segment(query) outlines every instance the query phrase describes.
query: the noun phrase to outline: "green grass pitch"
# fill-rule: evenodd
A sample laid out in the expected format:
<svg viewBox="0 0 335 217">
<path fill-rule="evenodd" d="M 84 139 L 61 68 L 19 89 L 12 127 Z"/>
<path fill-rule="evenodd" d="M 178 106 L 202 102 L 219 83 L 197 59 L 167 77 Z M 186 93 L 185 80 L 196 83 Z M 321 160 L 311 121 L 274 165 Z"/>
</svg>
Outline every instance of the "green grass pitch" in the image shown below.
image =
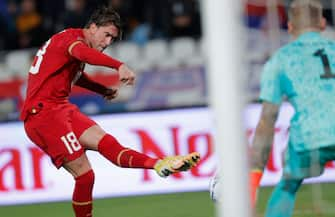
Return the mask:
<svg viewBox="0 0 335 217">
<path fill-rule="evenodd" d="M 299 190 L 297 195 L 295 207 L 293 217 L 335 217 L 335 184 L 329 184 L 323 184 L 307 184 L 302 186 Z M 273 187 L 264 187 L 260 189 L 259 193 L 257 211 L 257 217 L 264 216 L 265 207 L 272 191 Z"/>
<path fill-rule="evenodd" d="M 126 197 L 103 199 L 99 199 L 94 201 L 93 217 L 180 217 L 214 217 L 214 205 L 210 199 L 208 192 L 190 192 L 188 193 L 169 194 L 157 195 L 151 195 L 131 197 Z M 0 216 L 3 217 L 73 217 L 71 202 L 58 202 L 56 203 L 47 203 L 27 205 L 9 206 L 0 207 Z"/>
<path fill-rule="evenodd" d="M 184 217 L 215 217 L 215 206 L 209 198 L 208 192 L 189 192 L 187 193 L 182 193 L 158 195 L 151 195 L 141 196 L 98 199 L 94 201 L 94 217 Z M 303 185 L 298 194 L 295 211 L 293 217 L 331 217 L 335 216 L 335 184 L 316 184 L 312 185 Z M 28 205 L 6 206 L 0 206 L 0 217 L 73 217 L 71 202 L 57 202 L 55 203 L 45 203 Z M 272 187 L 262 187 L 259 193 L 259 202 L 257 208 L 257 217 L 263 216 L 267 200 L 271 192 Z"/>
</svg>

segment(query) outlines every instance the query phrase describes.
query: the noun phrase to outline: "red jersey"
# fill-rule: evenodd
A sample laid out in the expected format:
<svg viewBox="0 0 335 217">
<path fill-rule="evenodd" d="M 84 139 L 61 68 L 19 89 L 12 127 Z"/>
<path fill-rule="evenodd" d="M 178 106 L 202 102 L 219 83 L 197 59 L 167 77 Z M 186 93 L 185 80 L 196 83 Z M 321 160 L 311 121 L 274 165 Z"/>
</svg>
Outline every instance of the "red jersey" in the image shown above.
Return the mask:
<svg viewBox="0 0 335 217">
<path fill-rule="evenodd" d="M 68 51 L 70 45 L 76 41 L 84 41 L 83 29 L 67 29 L 52 36 L 38 51 L 35 57 L 29 72 L 27 92 L 20 119 L 25 120 L 29 112 L 41 102 L 45 104 L 62 103 L 67 103 L 72 86 L 79 77 L 85 64 L 71 56 Z"/>
</svg>

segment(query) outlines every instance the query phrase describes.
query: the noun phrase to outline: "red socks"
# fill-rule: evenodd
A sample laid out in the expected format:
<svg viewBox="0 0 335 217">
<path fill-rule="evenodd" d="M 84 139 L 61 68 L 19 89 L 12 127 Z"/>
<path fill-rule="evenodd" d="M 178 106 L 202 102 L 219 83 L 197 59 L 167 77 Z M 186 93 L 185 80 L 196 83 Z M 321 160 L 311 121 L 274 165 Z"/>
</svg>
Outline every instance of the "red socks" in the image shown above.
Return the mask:
<svg viewBox="0 0 335 217">
<path fill-rule="evenodd" d="M 73 194 L 72 203 L 73 208 L 76 217 L 91 217 L 92 215 L 92 193 L 94 182 L 94 174 L 93 170 L 89 170 L 88 172 L 82 175 L 75 178 L 75 186 Z"/>
<path fill-rule="evenodd" d="M 156 163 L 159 159 L 150 158 L 150 157 L 144 154 L 140 153 L 128 148 L 121 146 L 117 140 L 113 136 L 106 134 L 99 143 L 98 148 L 99 153 L 101 154 L 113 163 L 121 167 L 136 168 L 152 169 Z M 75 186 L 73 194 L 73 200 L 72 204 L 76 217 L 92 217 L 92 194 L 94 182 L 94 173 L 92 169 L 86 173 L 80 176 L 75 178 Z"/>
<path fill-rule="evenodd" d="M 108 134 L 106 134 L 101 140 L 98 145 L 98 149 L 99 153 L 116 165 L 120 167 L 133 168 L 138 168 L 151 169 L 153 168 L 155 164 L 159 159 L 150 158 L 150 157 L 144 154 L 140 153 L 128 148 L 126 148 L 119 144 L 119 142 L 112 136 Z"/>
</svg>

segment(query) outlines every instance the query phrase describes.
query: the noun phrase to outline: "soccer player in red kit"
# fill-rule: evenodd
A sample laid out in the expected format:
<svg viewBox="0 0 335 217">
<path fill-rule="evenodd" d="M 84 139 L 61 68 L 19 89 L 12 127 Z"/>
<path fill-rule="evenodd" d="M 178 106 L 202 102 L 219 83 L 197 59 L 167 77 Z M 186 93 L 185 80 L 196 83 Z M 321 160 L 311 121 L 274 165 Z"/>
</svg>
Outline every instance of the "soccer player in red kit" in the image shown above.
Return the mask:
<svg viewBox="0 0 335 217">
<path fill-rule="evenodd" d="M 67 29 L 54 35 L 38 50 L 29 72 L 27 95 L 21 114 L 21 118 L 24 122 L 25 131 L 31 140 L 47 154 L 48 154 L 57 168 L 63 167 L 75 178 L 75 184 L 72 204 L 76 217 L 87 217 L 92 216 L 92 191 L 94 183 L 94 173 L 84 150 L 93 150 L 98 152 L 110 161 L 120 167 L 154 169 L 162 177 L 166 177 L 173 173 L 188 170 L 196 165 L 200 158 L 199 153 L 192 153 L 185 156 L 172 156 L 161 159 L 153 158 L 128 148 L 123 147 L 113 136 L 107 133 L 88 117 L 82 114 L 76 106 L 70 103 L 68 99 L 73 85 L 83 87 L 102 95 L 107 101 L 117 97 L 117 89 L 109 88 L 90 79 L 83 71 L 85 63 L 109 67 L 117 69 L 121 83 L 128 85 L 133 85 L 135 80 L 135 74 L 127 65 L 102 53 L 102 51 L 116 39 L 120 37 L 121 32 L 119 15 L 111 8 L 101 7 L 94 12 L 84 29 Z"/>
</svg>

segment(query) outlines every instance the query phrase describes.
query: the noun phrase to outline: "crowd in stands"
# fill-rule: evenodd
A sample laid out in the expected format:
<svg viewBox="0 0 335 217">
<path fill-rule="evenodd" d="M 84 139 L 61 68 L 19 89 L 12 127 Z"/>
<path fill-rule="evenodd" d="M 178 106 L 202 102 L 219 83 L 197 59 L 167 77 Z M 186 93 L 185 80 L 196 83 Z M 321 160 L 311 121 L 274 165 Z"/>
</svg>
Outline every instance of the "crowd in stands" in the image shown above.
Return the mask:
<svg viewBox="0 0 335 217">
<path fill-rule="evenodd" d="M 124 32 L 123 39 L 131 41 L 141 45 L 152 39 L 161 38 L 169 40 L 178 37 L 188 36 L 197 39 L 201 37 L 200 0 L 143 0 L 139 1 L 135 0 L 59 0 L 55 1 L 45 0 L 0 0 L 0 23 L 2 27 L 0 31 L 0 50 L 6 50 L 39 47 L 49 36 L 66 28 L 71 27 L 83 27 L 88 19 L 92 11 L 99 5 L 109 5 L 116 9 L 120 14 L 123 20 L 123 26 Z M 267 24 L 267 16 L 268 5 L 266 0 L 248 0 L 245 6 L 246 24 L 252 28 L 266 28 Z M 286 28 L 285 0 L 278 0 L 276 6 L 281 28 Z M 325 16 L 329 18 L 331 10 L 325 10 Z"/>
<path fill-rule="evenodd" d="M 141 45 L 145 44 L 148 40 L 160 38 L 169 40 L 178 37 L 188 36 L 197 39 L 201 37 L 200 0 L 143 0 L 139 1 L 135 0 L 59 0 L 55 1 L 45 0 L 0 0 L 0 23 L 3 28 L 0 29 L 0 50 L 8 50 L 38 47 L 51 35 L 64 29 L 70 27 L 83 27 L 92 11 L 99 5 L 108 5 L 114 7 L 120 14 L 123 20 L 123 27 L 124 31 L 123 40 L 128 40 Z M 248 0 L 245 6 L 246 24 L 252 28 L 267 28 L 267 15 L 269 4 L 267 0 Z M 277 0 L 276 8 L 280 27 L 285 29 L 287 19 L 285 6 L 291 0 Z M 330 24 L 333 24 L 332 12 L 331 7 L 324 9 L 324 14 Z"/>
<path fill-rule="evenodd" d="M 198 0 L 143 0 L 139 1 L 133 0 L 59 0 L 55 1 L 45 0 L 0 0 L 0 23 L 2 27 L 0 31 L 0 50 L 6 50 L 21 49 L 25 48 L 38 47 L 51 35 L 64 29 L 70 27 L 83 27 L 88 19 L 90 14 L 98 5 L 109 5 L 115 8 L 120 14 L 123 20 L 123 25 L 124 32 L 123 39 L 133 41 L 139 44 L 145 44 L 149 39 L 161 38 L 170 39 L 181 36 L 187 36 L 198 38 L 201 36 L 199 4 Z"/>
</svg>

